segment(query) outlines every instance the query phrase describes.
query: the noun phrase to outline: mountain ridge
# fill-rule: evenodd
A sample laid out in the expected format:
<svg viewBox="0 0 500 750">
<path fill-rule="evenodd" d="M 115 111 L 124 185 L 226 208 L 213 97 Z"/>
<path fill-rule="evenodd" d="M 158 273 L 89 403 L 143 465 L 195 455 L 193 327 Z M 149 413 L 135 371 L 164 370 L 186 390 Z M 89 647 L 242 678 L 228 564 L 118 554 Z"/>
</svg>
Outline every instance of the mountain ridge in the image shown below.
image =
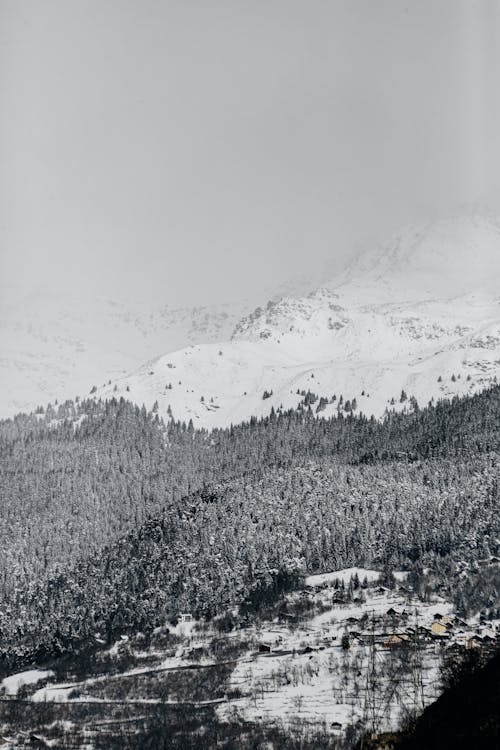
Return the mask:
<svg viewBox="0 0 500 750">
<path fill-rule="evenodd" d="M 91 393 L 97 398 L 122 396 L 148 408 L 156 407 L 163 417 L 192 421 L 197 426 L 209 429 L 268 415 L 269 411 L 309 405 L 321 416 L 332 416 L 348 407 L 379 418 L 388 410 L 409 410 L 412 397 L 424 406 L 430 399 L 472 393 L 494 383 L 500 371 L 500 222 L 492 217 L 466 216 L 405 229 L 386 244 L 368 249 L 342 272 L 308 292 L 308 284 L 286 284 L 287 294 L 270 294 L 267 304 L 255 307 L 245 300 L 232 304 L 191 307 L 150 306 L 99 299 L 90 307 L 71 298 L 70 291 L 55 295 L 49 290 L 2 306 L 3 380 L 2 411 L 6 416 L 20 410 L 32 410 L 39 403 Z M 44 321 L 38 314 L 44 305 Z"/>
<path fill-rule="evenodd" d="M 250 308 L 249 302 L 185 307 L 119 301 L 103 297 L 89 299 L 76 297 L 68 290 L 57 291 L 42 289 L 29 294 L 10 295 L 2 300 L 0 318 L 0 341 L 1 345 L 0 370 L 3 388 L 0 397 L 0 413 L 5 417 L 20 411 L 30 411 L 40 404 L 81 395 L 94 385 L 122 376 L 166 349 L 176 349 L 192 342 L 207 342 L 228 336 L 240 316 Z"/>
<path fill-rule="evenodd" d="M 353 406 L 369 416 L 382 417 L 387 410 L 409 409 L 412 396 L 422 405 L 433 399 L 476 392 L 492 384 L 500 373 L 500 307 L 495 279 L 500 277 L 500 229 L 494 221 L 475 217 L 438 222 L 403 235 L 369 257 L 354 262 L 343 274 L 304 296 L 286 296 L 273 300 L 238 319 L 229 340 L 181 349 L 152 360 L 116 383 L 98 390 L 97 397 L 122 395 L 150 408 L 157 402 L 159 412 L 209 429 L 267 415 L 271 410 L 295 408 L 306 400 L 325 418 Z M 493 265 L 467 275 L 461 273 L 469 248 L 481 245 L 485 267 L 492 258 Z M 445 275 L 454 251 L 458 259 L 456 270 Z M 490 286 L 482 286 L 480 278 L 490 270 Z M 425 260 L 431 258 L 435 248 L 435 260 L 425 269 Z"/>
<path fill-rule="evenodd" d="M 364 288 L 365 292 L 369 285 L 375 285 L 378 294 L 387 293 L 386 302 L 394 298 L 394 292 L 401 288 L 407 294 L 403 301 L 432 298 L 447 298 L 458 297 L 469 292 L 485 292 L 495 294 L 500 281 L 500 219 L 492 215 L 475 214 L 443 219 L 422 225 L 412 225 L 395 234 L 388 242 L 362 252 L 347 267 L 344 272 L 327 285 L 334 290 L 342 289 L 343 294 Z M 377 297 L 374 302 L 384 301 L 384 297 Z"/>
</svg>

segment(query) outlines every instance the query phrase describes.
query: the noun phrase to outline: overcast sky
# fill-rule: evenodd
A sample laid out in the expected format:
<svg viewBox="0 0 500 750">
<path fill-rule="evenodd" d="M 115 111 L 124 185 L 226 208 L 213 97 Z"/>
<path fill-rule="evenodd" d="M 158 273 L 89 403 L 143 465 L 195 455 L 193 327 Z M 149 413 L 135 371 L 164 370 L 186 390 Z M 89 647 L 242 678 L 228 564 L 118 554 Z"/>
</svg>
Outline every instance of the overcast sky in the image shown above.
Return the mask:
<svg viewBox="0 0 500 750">
<path fill-rule="evenodd" d="M 406 223 L 450 214 L 477 203 L 499 212 L 500 3 L 496 0 L 245 0 L 178 0 L 0 0 L 0 265 L 3 284 L 72 285 L 75 290 L 135 298 L 151 296 L 172 303 L 206 301 L 249 294 L 287 278 L 345 260 L 360 243 L 379 239 Z"/>
</svg>

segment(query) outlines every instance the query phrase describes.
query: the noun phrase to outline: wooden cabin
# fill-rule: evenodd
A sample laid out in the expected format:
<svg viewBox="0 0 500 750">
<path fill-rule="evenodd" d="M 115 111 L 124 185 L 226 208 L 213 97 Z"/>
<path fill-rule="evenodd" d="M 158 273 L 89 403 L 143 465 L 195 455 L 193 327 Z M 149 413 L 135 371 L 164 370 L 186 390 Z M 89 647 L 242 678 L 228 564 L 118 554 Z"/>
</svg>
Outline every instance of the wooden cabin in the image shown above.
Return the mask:
<svg viewBox="0 0 500 750">
<path fill-rule="evenodd" d="M 435 620 L 431 626 L 431 634 L 441 636 L 448 634 L 448 629 L 446 625 L 440 620 Z"/>
</svg>

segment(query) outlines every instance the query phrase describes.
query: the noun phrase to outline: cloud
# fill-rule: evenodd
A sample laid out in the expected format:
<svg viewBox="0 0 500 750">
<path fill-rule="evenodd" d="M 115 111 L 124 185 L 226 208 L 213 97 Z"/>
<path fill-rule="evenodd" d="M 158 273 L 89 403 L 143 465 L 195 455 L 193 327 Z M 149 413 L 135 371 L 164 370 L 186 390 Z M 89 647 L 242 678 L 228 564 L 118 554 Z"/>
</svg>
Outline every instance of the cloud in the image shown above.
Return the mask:
<svg viewBox="0 0 500 750">
<path fill-rule="evenodd" d="M 0 124 L 0 265 L 3 281 L 71 285 L 81 290 L 107 290 L 110 294 L 191 302 L 259 292 L 262 287 L 331 263 L 339 265 L 362 243 L 380 239 L 403 223 L 445 215 L 463 204 L 480 203 L 499 211 L 498 3 L 463 0 L 296 2 L 156 2 L 149 0 L 72 3 L 3 0 L 0 12 L 0 97 L 3 112 Z"/>
</svg>

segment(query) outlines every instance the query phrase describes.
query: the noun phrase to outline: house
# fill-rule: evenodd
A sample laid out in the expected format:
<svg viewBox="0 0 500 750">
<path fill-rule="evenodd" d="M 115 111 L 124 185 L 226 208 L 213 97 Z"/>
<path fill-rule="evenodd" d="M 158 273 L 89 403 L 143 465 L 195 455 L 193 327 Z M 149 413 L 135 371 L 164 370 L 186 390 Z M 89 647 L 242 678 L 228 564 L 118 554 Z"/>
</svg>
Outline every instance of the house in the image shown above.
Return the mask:
<svg viewBox="0 0 500 750">
<path fill-rule="evenodd" d="M 350 645 L 356 644 L 361 645 L 363 645 L 366 641 L 365 642 L 365 637 L 361 634 L 357 632 L 351 632 L 350 631 L 349 636 Z"/>
<path fill-rule="evenodd" d="M 399 647 L 404 645 L 408 643 L 410 639 L 408 635 L 404 634 L 392 634 L 384 641 L 383 646 L 385 648 L 390 648 Z"/>
<path fill-rule="evenodd" d="M 490 643 L 496 641 L 496 634 L 493 630 L 487 629 L 483 629 L 481 632 L 481 637 L 483 642 L 488 642 Z"/>
<path fill-rule="evenodd" d="M 194 620 L 193 615 L 190 613 L 183 613 L 179 614 L 179 622 L 182 623 L 192 623 Z"/>
<path fill-rule="evenodd" d="M 271 644 L 263 642 L 259 644 L 258 649 L 259 653 L 270 653 L 272 649 L 272 648 Z"/>
<path fill-rule="evenodd" d="M 424 626 L 420 625 L 417 629 L 418 638 L 424 640 L 428 640 L 432 637 L 432 633 L 430 629 Z"/>
<path fill-rule="evenodd" d="M 482 619 L 481 622 L 481 626 L 490 630 L 494 633 L 496 633 L 500 632 L 499 623 L 500 625 L 500 620 L 488 620 Z"/>
<path fill-rule="evenodd" d="M 431 633 L 435 636 L 443 636 L 448 634 L 448 630 L 446 625 L 439 620 L 435 620 L 431 626 Z"/>
<path fill-rule="evenodd" d="M 481 648 L 481 642 L 479 637 L 475 636 L 468 638 L 465 645 L 468 650 Z"/>
</svg>

